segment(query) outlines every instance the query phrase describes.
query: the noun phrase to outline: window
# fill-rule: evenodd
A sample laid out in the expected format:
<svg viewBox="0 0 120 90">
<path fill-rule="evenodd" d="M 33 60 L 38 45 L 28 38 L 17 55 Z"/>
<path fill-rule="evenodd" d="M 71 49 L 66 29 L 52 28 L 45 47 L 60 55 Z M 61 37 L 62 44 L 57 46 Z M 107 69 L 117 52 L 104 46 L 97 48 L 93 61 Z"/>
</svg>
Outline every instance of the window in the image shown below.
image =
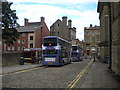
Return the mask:
<svg viewBox="0 0 120 90">
<path fill-rule="evenodd" d="M 86 38 L 86 43 L 90 43 L 90 39 L 88 38 Z"/>
<path fill-rule="evenodd" d="M 22 40 L 22 44 L 26 43 L 25 42 L 25 40 Z"/>
<path fill-rule="evenodd" d="M 30 48 L 33 48 L 33 43 L 31 43 L 30 46 Z"/>
<path fill-rule="evenodd" d="M 57 54 L 57 50 L 44 50 L 43 53 L 46 54 Z"/>
<path fill-rule="evenodd" d="M 23 51 L 25 47 L 22 47 L 22 49 Z"/>
<path fill-rule="evenodd" d="M 17 47 L 17 50 L 20 51 L 20 47 L 21 46 Z"/>
<path fill-rule="evenodd" d="M 97 42 L 100 42 L 100 38 L 98 36 L 97 38 Z"/>
<path fill-rule="evenodd" d="M 59 22 L 57 25 L 58 29 L 59 27 Z"/>
<path fill-rule="evenodd" d="M 98 30 L 97 35 L 100 35 L 100 32 Z"/>
<path fill-rule="evenodd" d="M 25 37 L 26 34 L 24 33 L 22 33 L 22 37 Z"/>
<path fill-rule="evenodd" d="M 11 47 L 9 45 L 8 48 L 9 52 L 11 49 Z"/>
<path fill-rule="evenodd" d="M 33 36 L 30 36 L 30 40 L 33 40 Z"/>
<path fill-rule="evenodd" d="M 91 46 L 91 50 L 94 51 L 96 50 L 96 47 L 95 46 Z"/>
<path fill-rule="evenodd" d="M 95 34 L 95 32 L 93 30 L 92 33 L 93 37 Z"/>
<path fill-rule="evenodd" d="M 59 36 L 59 31 L 58 34 Z"/>
<path fill-rule="evenodd" d="M 18 44 L 20 44 L 20 40 L 18 40 Z"/>
<path fill-rule="evenodd" d="M 89 35 L 89 32 L 86 32 L 86 35 Z"/>
<path fill-rule="evenodd" d="M 95 42 L 95 38 L 93 36 L 92 38 L 92 42 Z"/>
<path fill-rule="evenodd" d="M 12 46 L 12 51 L 14 51 L 14 46 Z"/>
<path fill-rule="evenodd" d="M 86 50 L 90 50 L 90 47 L 86 47 Z"/>
</svg>

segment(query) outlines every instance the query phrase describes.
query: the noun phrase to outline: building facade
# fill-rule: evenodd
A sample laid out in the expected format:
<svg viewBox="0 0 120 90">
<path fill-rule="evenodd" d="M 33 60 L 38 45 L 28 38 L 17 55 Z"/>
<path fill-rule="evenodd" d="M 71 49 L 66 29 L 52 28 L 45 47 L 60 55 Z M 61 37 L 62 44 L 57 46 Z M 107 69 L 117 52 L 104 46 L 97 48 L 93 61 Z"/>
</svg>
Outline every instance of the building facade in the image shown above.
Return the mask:
<svg viewBox="0 0 120 90">
<path fill-rule="evenodd" d="M 92 56 L 96 54 L 97 55 L 99 55 L 100 49 L 99 50 L 100 37 L 100 33 L 99 26 L 95 26 L 93 27 L 91 23 L 90 27 L 84 27 L 84 43 L 85 47 L 84 45 L 84 51 L 86 51 L 86 54 L 90 56 L 91 55 Z"/>
<path fill-rule="evenodd" d="M 106 45 L 108 48 L 108 56 L 110 56 L 109 63 L 110 70 L 111 69 L 118 75 L 120 75 L 120 56 L 119 58 L 120 52 L 120 1 L 118 2 L 98 2 L 98 7 L 97 11 L 99 14 L 99 18 L 101 23 L 100 26 L 101 30 L 100 28 L 101 32 L 101 40 L 102 38 L 102 34 L 103 36 L 103 37 L 107 36 L 105 37 L 108 38 L 108 42 L 107 42 L 108 44 Z M 103 43 L 101 43 L 101 47 L 105 46 L 105 42 L 104 45 Z M 102 52 L 101 55 L 102 56 L 103 56 L 102 53 L 105 55 L 106 52 Z M 104 41 L 105 41 L 105 38 L 104 37 Z"/>
<path fill-rule="evenodd" d="M 84 49 L 84 41 L 83 40 L 81 41 L 78 39 L 76 39 L 76 45 L 77 45 L 81 48 L 82 48 L 83 51 Z"/>
<path fill-rule="evenodd" d="M 74 26 L 72 29 L 72 21 L 70 20 L 67 21 L 67 17 L 65 16 L 64 16 L 62 17 L 62 21 L 59 19 L 54 23 L 51 25 L 50 30 L 50 35 L 53 36 L 57 36 L 62 38 L 66 40 L 71 42 L 73 45 L 75 43 L 76 35 L 76 29 Z M 68 24 L 67 25 L 67 23 L 68 23 Z"/>
<path fill-rule="evenodd" d="M 22 51 L 24 47 L 25 48 L 41 48 L 42 44 L 42 38 L 46 36 L 49 36 L 50 34 L 50 32 L 45 22 L 45 18 L 43 17 L 41 17 L 41 22 L 29 22 L 28 19 L 25 18 L 24 21 L 24 26 L 21 26 L 17 28 L 18 32 L 20 33 L 20 37 L 18 38 L 14 44 L 15 45 L 6 45 L 3 41 L 2 50 L 5 51 Z"/>
</svg>

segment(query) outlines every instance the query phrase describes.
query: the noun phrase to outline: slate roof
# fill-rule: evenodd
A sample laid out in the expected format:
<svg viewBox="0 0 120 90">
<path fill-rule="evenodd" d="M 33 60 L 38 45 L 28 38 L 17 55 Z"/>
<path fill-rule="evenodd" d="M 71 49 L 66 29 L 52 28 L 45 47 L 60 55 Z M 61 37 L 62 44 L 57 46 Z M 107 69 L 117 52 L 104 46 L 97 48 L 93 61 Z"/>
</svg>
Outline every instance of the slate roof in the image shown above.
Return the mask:
<svg viewBox="0 0 120 90">
<path fill-rule="evenodd" d="M 39 27 L 40 29 L 40 22 L 31 22 L 33 23 L 29 23 L 25 26 L 21 26 L 17 28 L 17 31 L 20 32 L 33 32 L 37 30 Z"/>
</svg>

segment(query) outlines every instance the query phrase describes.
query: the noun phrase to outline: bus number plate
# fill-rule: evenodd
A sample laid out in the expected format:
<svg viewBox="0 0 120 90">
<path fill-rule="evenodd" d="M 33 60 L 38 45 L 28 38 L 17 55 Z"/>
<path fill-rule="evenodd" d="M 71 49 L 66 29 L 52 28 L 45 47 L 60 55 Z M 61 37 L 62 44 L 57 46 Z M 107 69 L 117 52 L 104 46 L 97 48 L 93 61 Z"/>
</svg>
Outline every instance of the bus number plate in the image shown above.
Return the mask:
<svg viewBox="0 0 120 90">
<path fill-rule="evenodd" d="M 45 58 L 45 61 L 55 61 L 55 58 Z"/>
</svg>

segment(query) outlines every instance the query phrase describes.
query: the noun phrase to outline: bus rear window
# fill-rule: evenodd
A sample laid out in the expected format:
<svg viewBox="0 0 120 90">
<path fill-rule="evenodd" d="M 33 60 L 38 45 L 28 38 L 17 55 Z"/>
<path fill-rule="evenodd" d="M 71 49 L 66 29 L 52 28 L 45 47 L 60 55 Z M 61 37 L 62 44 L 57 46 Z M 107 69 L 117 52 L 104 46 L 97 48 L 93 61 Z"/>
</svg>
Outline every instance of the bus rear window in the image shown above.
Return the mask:
<svg viewBox="0 0 120 90">
<path fill-rule="evenodd" d="M 55 38 L 45 38 L 44 41 L 44 46 L 57 46 L 57 39 Z"/>
</svg>

